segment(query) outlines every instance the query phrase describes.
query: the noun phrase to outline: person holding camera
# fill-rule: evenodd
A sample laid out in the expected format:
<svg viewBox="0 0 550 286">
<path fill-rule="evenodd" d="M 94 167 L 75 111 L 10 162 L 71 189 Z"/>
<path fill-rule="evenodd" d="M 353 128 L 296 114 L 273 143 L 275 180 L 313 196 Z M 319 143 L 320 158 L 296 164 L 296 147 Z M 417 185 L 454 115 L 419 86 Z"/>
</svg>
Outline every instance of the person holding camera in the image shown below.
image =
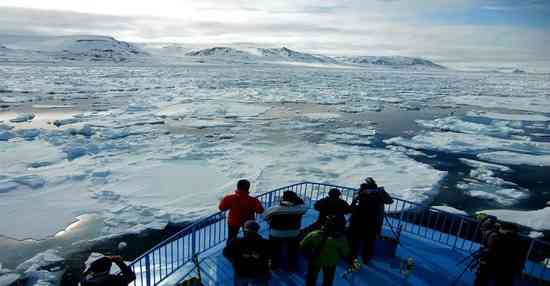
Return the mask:
<svg viewBox="0 0 550 286">
<path fill-rule="evenodd" d="M 518 234 L 518 226 L 510 223 L 497 222 L 495 217 L 488 216 L 480 222 L 480 228 L 483 238 L 483 247 L 478 258 L 479 265 L 477 269 L 474 285 L 479 286 L 495 285 L 504 286 L 512 286 L 523 271 L 525 257 L 523 244 Z"/>
<path fill-rule="evenodd" d="M 90 266 L 83 274 L 81 282 L 81 286 L 101 286 L 105 285 L 116 286 L 126 286 L 136 279 L 135 273 L 124 262 L 121 256 L 104 256 L 92 262 Z M 113 262 L 120 268 L 121 272 L 120 274 L 111 274 L 110 272 Z"/>
<path fill-rule="evenodd" d="M 355 261 L 360 251 L 361 244 L 363 244 L 362 260 L 367 265 L 373 253 L 374 241 L 380 236 L 382 229 L 385 214 L 384 205 L 393 203 L 393 199 L 388 194 L 383 187 L 378 187 L 373 178 L 369 177 L 361 184 L 357 195 L 354 199 L 351 206 L 351 216 L 349 221 L 348 236 L 351 250 L 349 258 L 351 262 Z"/>
</svg>

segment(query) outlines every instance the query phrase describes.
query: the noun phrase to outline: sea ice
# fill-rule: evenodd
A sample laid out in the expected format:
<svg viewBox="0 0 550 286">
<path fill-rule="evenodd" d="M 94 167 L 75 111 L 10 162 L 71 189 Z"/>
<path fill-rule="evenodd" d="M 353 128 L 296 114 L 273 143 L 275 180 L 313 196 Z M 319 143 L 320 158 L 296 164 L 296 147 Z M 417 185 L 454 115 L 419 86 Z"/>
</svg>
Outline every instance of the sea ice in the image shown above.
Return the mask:
<svg viewBox="0 0 550 286">
<path fill-rule="evenodd" d="M 465 133 L 472 134 L 476 134 L 494 136 L 503 137 L 505 138 L 515 134 L 521 134 L 525 132 L 520 129 L 516 129 L 505 126 L 491 125 L 468 121 L 455 116 L 451 116 L 453 117 L 440 118 L 432 120 L 417 120 L 416 122 L 421 125 L 425 127 L 443 131 L 449 131 Z"/>
<path fill-rule="evenodd" d="M 11 139 L 16 137 L 16 135 L 14 133 L 7 131 L 0 130 L 0 141 L 7 141 Z"/>
<path fill-rule="evenodd" d="M 498 217 L 499 220 L 515 223 L 529 227 L 535 230 L 544 231 L 550 230 L 550 220 L 547 218 L 550 218 L 550 207 L 545 207 L 547 208 L 536 210 L 530 211 L 508 210 L 501 209 L 495 210 L 483 210 L 478 213 L 484 213 Z"/>
<path fill-rule="evenodd" d="M 515 110 L 528 111 L 546 113 L 550 110 L 550 101 L 548 96 L 511 96 L 507 97 L 501 96 L 450 96 L 445 98 L 445 100 L 451 102 L 458 104 L 491 108 Z"/>
<path fill-rule="evenodd" d="M 432 208 L 433 208 L 444 211 L 450 213 L 460 215 L 468 216 L 469 214 L 466 212 L 462 210 L 449 206 L 443 205 L 439 205 L 441 206 L 432 206 Z"/>
<path fill-rule="evenodd" d="M 489 112 L 477 112 L 471 111 L 466 114 L 471 117 L 483 117 L 493 119 L 511 121 L 518 121 L 541 122 L 545 122 L 550 121 L 550 117 L 538 114 L 509 114 Z"/>
<path fill-rule="evenodd" d="M 25 113 L 23 114 L 18 114 L 15 118 L 10 120 L 10 122 L 15 123 L 19 123 L 31 121 L 35 118 L 35 114 L 29 113 Z"/>
<path fill-rule="evenodd" d="M 518 153 L 506 151 L 499 151 L 495 152 L 490 152 L 478 154 L 477 156 L 479 159 L 491 162 L 508 165 L 518 165 L 541 166 L 550 166 L 550 155 L 537 155 Z"/>
<path fill-rule="evenodd" d="M 409 148 L 429 150 L 451 153 L 477 154 L 482 152 L 493 151 L 504 151 L 537 153 L 550 154 L 550 143 L 498 138 L 482 135 L 469 134 L 449 132 L 425 132 L 411 138 L 397 137 L 385 140 L 383 141 L 387 144 L 401 145 Z"/>
</svg>

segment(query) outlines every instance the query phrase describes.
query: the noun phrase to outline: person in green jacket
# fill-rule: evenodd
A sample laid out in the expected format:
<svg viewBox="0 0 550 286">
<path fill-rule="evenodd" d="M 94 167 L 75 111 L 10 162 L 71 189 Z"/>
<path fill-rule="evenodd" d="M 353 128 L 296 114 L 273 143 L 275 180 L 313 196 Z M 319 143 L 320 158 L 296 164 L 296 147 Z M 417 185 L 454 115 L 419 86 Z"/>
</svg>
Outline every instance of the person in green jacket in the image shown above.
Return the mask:
<svg viewBox="0 0 550 286">
<path fill-rule="evenodd" d="M 322 229 L 311 232 L 301 241 L 300 245 L 308 257 L 308 271 L 307 275 L 306 286 L 312 286 L 316 285 L 318 275 L 321 270 L 323 271 L 323 286 L 332 286 L 336 270 L 336 266 L 340 259 L 347 256 L 349 251 L 348 243 L 344 235 L 338 231 L 338 223 L 334 217 L 329 217 L 326 221 Z"/>
</svg>

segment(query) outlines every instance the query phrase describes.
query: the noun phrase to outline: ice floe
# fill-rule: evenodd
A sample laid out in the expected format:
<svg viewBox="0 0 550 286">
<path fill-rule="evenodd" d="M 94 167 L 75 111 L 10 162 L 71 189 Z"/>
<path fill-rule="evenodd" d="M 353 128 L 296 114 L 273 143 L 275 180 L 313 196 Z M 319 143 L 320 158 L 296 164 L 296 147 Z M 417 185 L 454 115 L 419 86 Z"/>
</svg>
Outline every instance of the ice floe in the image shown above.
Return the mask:
<svg viewBox="0 0 550 286">
<path fill-rule="evenodd" d="M 518 165 L 541 166 L 550 166 L 550 155 L 538 155 L 519 153 L 512 152 L 506 151 L 498 151 L 496 152 L 490 152 L 478 154 L 477 156 L 479 159 L 491 162 L 508 165 Z"/>
<path fill-rule="evenodd" d="M 460 215 L 468 216 L 469 214 L 466 212 L 462 210 L 449 206 L 444 205 L 441 205 L 437 206 L 432 206 L 432 208 L 433 208 L 450 213 Z"/>
<path fill-rule="evenodd" d="M 425 127 L 443 131 L 451 131 L 472 134 L 478 134 L 501 137 L 508 137 L 511 135 L 524 133 L 523 129 L 519 129 L 511 128 L 506 126 L 502 126 L 487 124 L 483 124 L 475 122 L 467 121 L 455 116 L 451 116 L 453 117 L 448 117 L 431 120 L 417 120 L 416 122 L 421 125 Z"/>
<path fill-rule="evenodd" d="M 14 118 L 10 120 L 10 122 L 15 123 L 19 123 L 31 121 L 36 117 L 36 115 L 31 113 L 25 113 L 23 114 L 19 114 Z"/>
<path fill-rule="evenodd" d="M 485 112 L 477 112 L 471 111 L 466 114 L 471 117 L 483 117 L 493 119 L 511 121 L 518 121 L 541 122 L 545 122 L 550 121 L 550 117 L 544 115 L 538 114 L 507 114 L 503 113 Z"/>
<path fill-rule="evenodd" d="M 510 96 L 506 97 L 502 96 L 449 96 L 444 99 L 452 103 L 490 108 L 516 110 L 537 112 L 546 113 L 550 110 L 550 101 L 548 96 Z"/>
<path fill-rule="evenodd" d="M 547 218 L 550 218 L 550 206 L 542 209 L 529 211 L 511 210 L 498 209 L 492 210 L 484 210 L 479 213 L 484 213 L 496 216 L 500 220 L 511 222 L 526 226 L 536 230 L 550 230 L 550 220 Z"/>
<path fill-rule="evenodd" d="M 53 286 L 58 285 L 65 268 L 64 259 L 60 256 L 58 250 L 50 249 L 36 255 L 30 259 L 20 264 L 15 270 L 23 274 L 23 278 L 26 279 L 26 285 L 49 285 Z"/>
<path fill-rule="evenodd" d="M 476 154 L 489 151 L 510 151 L 536 153 L 550 154 L 550 143 L 498 138 L 484 135 L 469 134 L 450 132 L 425 132 L 411 138 L 397 137 L 385 140 L 384 143 L 404 146 L 410 148 L 417 149 L 438 151 L 450 153 L 455 153 Z"/>
</svg>

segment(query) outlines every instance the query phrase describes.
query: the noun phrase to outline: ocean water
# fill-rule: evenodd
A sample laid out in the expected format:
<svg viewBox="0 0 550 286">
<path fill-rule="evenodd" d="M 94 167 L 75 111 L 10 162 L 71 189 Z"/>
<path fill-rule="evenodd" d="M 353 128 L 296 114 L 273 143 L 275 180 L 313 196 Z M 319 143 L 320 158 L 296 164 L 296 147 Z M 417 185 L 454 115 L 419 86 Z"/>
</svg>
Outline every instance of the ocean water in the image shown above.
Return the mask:
<svg viewBox="0 0 550 286">
<path fill-rule="evenodd" d="M 539 210 L 550 200 L 548 172 L 550 168 L 550 76 L 542 74 L 513 74 L 448 71 L 415 71 L 399 69 L 330 68 L 275 65 L 193 65 L 123 66 L 97 65 L 86 66 L 0 65 L 0 166 L 0 262 L 10 269 L 41 251 L 51 248 L 59 249 L 61 253 L 74 252 L 82 245 L 104 244 L 128 235 L 138 236 L 147 231 L 161 232 L 166 226 L 182 224 L 214 211 L 220 198 L 232 190 L 238 178 L 251 179 L 254 193 L 261 193 L 286 184 L 308 180 L 356 187 L 366 176 L 372 176 L 394 196 L 420 203 L 450 206 L 470 212 L 492 209 Z M 495 152 L 510 152 L 515 159 L 504 162 Z"/>
</svg>

